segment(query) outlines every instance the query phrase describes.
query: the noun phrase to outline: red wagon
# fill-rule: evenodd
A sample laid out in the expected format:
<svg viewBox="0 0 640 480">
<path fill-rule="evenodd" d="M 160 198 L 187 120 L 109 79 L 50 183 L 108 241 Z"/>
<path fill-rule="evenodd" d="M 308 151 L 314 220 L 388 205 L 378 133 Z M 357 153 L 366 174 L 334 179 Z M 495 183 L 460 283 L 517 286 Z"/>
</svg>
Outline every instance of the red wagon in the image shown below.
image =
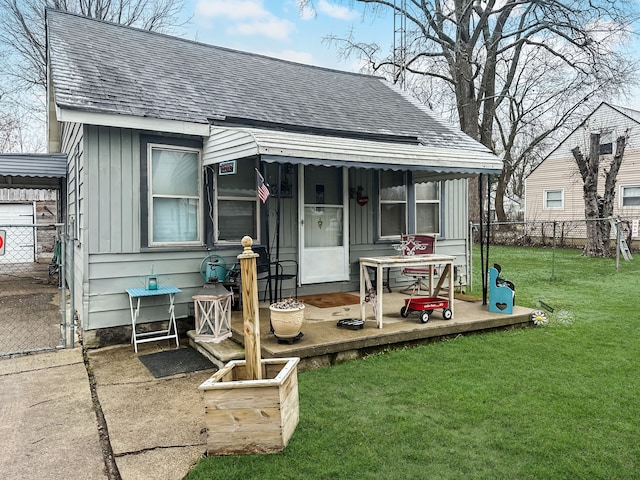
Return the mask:
<svg viewBox="0 0 640 480">
<path fill-rule="evenodd" d="M 420 312 L 420 319 L 422 323 L 427 323 L 432 312 L 437 309 L 442 309 L 442 315 L 445 320 L 449 320 L 452 318 L 453 314 L 450 308 L 449 300 L 437 297 L 422 297 L 414 298 L 405 299 L 405 306 L 401 308 L 400 315 L 405 319 L 412 311 L 416 311 Z"/>
</svg>

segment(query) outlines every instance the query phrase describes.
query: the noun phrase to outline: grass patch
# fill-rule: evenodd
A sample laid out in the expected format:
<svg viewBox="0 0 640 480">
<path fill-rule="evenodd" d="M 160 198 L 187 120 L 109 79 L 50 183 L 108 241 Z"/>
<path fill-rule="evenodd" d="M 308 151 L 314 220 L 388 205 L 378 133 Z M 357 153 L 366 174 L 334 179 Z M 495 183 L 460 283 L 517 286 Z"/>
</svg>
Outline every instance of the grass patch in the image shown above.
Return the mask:
<svg viewBox="0 0 640 480">
<path fill-rule="evenodd" d="M 640 414 L 640 337 L 638 306 L 640 265 L 638 261 L 621 263 L 621 272 L 616 272 L 614 260 L 581 257 L 579 251 L 505 247 L 491 247 L 491 263 L 501 263 L 503 276 L 516 283 L 516 300 L 519 305 L 532 306 L 541 300 L 555 309 L 572 312 L 574 321 L 570 326 L 558 323 L 552 314 L 549 326 L 458 337 L 454 340 L 372 356 L 359 361 L 299 374 L 300 422 L 286 450 L 279 454 L 205 458 L 196 465 L 186 479 L 307 479 L 512 478 L 525 479 L 558 478 L 611 479 L 636 478 L 640 467 L 640 444 L 637 439 Z M 480 294 L 480 276 L 474 279 L 474 294 Z M 473 258 L 479 271 L 479 256 Z"/>
</svg>

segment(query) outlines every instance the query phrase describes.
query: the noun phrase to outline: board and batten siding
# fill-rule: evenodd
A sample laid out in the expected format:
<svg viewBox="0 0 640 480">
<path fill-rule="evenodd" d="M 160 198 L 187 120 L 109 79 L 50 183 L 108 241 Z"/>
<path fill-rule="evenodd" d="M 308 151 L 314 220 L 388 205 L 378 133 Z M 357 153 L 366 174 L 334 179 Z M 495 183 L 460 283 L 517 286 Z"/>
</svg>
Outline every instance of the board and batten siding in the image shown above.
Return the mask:
<svg viewBox="0 0 640 480">
<path fill-rule="evenodd" d="M 84 150 L 84 126 L 79 123 L 63 123 L 61 129 L 61 151 L 67 154 L 67 195 L 66 218 L 68 234 L 74 238 L 71 243 L 72 247 L 68 247 L 66 257 L 68 270 L 73 264 L 73 272 L 66 271 L 68 284 L 73 286 L 74 303 L 71 307 L 77 314 L 82 325 L 86 327 L 86 320 L 88 316 L 88 304 L 84 293 L 88 284 L 88 280 L 85 274 L 88 268 L 87 250 L 84 242 L 79 241 L 86 230 L 86 214 L 85 209 L 87 202 L 86 197 L 87 193 L 85 179 L 86 172 Z M 73 247 L 73 253 L 69 249 Z M 69 278 L 73 274 L 73 279 Z"/>
<path fill-rule="evenodd" d="M 126 288 L 143 286 L 147 274 L 155 273 L 162 283 L 175 285 L 183 291 L 176 296 L 176 317 L 183 317 L 192 313 L 193 305 L 191 297 L 199 291 L 203 283 L 199 273 L 201 260 L 209 253 L 220 255 L 230 266 L 242 249 L 240 245 L 228 245 L 209 252 L 204 249 L 184 249 L 176 250 L 142 249 L 140 243 L 140 133 L 134 130 L 86 125 L 82 128 L 69 126 L 67 142 L 70 154 L 76 144 L 80 144 L 81 157 L 79 163 L 79 215 L 82 234 L 76 248 L 85 255 L 75 268 L 79 279 L 77 283 L 83 308 L 77 308 L 84 328 L 88 330 L 130 325 L 130 309 Z M 375 169 L 350 168 L 349 173 L 349 187 L 354 189 L 361 185 L 371 200 L 361 207 L 354 198 L 349 200 L 350 255 L 351 269 L 349 281 L 306 286 L 303 293 L 314 293 L 318 291 L 357 291 L 359 284 L 358 258 L 364 256 L 398 254 L 390 242 L 376 242 L 375 223 L 377 199 Z M 442 203 L 442 235 L 437 244 L 438 252 L 457 256 L 456 265 L 465 265 L 467 229 L 467 180 L 449 180 L 444 183 Z M 293 185 L 292 197 L 281 199 L 280 238 L 280 259 L 297 259 L 298 220 L 297 175 L 290 174 Z M 166 299 L 144 299 L 140 322 L 168 319 Z M 262 242 L 274 247 L 275 231 L 275 198 L 271 197 L 268 204 L 259 208 L 269 208 L 270 229 L 268 241 L 264 230 Z M 268 182 L 277 183 L 277 164 L 268 164 L 267 168 Z M 395 272 L 391 286 L 408 282 Z M 248 156 L 256 154 L 248 147 L 242 152 Z M 235 150 L 239 143 L 231 141 Z M 264 286 L 260 281 L 261 293 Z M 238 158 L 236 152 L 231 157 Z"/>
<path fill-rule="evenodd" d="M 153 273 L 159 276 L 160 283 L 175 285 L 184 291 L 176 296 L 176 317 L 184 317 L 189 314 L 193 303 L 191 297 L 201 289 L 203 281 L 199 274 L 200 262 L 208 254 L 204 248 L 169 250 L 145 250 L 141 248 L 140 189 L 140 132 L 136 130 L 93 126 L 85 126 L 86 180 L 90 197 L 87 206 L 86 234 L 87 272 L 84 296 L 87 307 L 84 324 L 86 329 L 93 329 L 129 325 L 131 320 L 127 288 L 144 286 L 146 275 Z M 168 319 L 166 298 L 143 300 L 140 317 L 141 322 Z M 239 247 L 232 251 L 215 253 L 228 257 L 230 264 L 241 251 Z"/>
<path fill-rule="evenodd" d="M 614 215 L 628 218 L 640 216 L 640 207 L 621 207 L 621 186 L 640 185 L 640 123 L 606 104 L 601 104 L 587 119 L 584 124 L 569 135 L 525 180 L 525 220 L 530 222 L 545 221 L 580 220 L 585 218 L 583 192 L 583 182 L 571 151 L 574 147 L 579 146 L 584 155 L 588 155 L 591 132 L 611 131 L 614 145 L 617 137 L 628 132 L 628 139 L 622 164 L 617 179 L 616 200 L 614 206 Z M 563 190 L 564 202 L 562 209 L 544 209 L 544 195 L 547 190 Z M 604 171 L 612 156 L 602 155 L 598 188 L 603 193 L 605 178 Z"/>
<path fill-rule="evenodd" d="M 90 254 L 103 253 L 131 253 L 140 251 L 140 145 L 139 134 L 133 130 L 104 127 L 88 126 L 86 134 L 86 152 L 90 170 L 87 180 L 92 197 L 88 209 L 88 235 Z"/>
</svg>

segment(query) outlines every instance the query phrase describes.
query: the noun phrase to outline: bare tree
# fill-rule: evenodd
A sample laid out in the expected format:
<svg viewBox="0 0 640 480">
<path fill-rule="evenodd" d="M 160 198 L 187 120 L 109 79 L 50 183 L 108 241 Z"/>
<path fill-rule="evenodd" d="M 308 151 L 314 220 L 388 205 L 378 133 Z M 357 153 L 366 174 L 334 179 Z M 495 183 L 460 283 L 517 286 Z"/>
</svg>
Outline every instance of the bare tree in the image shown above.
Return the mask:
<svg viewBox="0 0 640 480">
<path fill-rule="evenodd" d="M 42 151 L 45 147 L 45 96 L 47 76 L 46 60 L 45 8 L 49 7 L 83 15 L 98 19 L 154 31 L 171 32 L 188 21 L 180 18 L 180 14 L 185 5 L 185 0 L 120 0 L 116 2 L 109 0 L 0 0 L 0 84 L 0 91 L 4 85 L 5 112 L 12 112 L 14 122 L 12 151 Z"/>
<path fill-rule="evenodd" d="M 180 23 L 179 15 L 184 6 L 184 0 L 122 0 L 115 2 L 111 0 L 0 0 L 0 43 L 13 59 L 8 73 L 28 86 L 36 86 L 46 88 L 46 45 L 44 15 L 47 7 L 63 10 L 94 18 L 155 31 L 166 31 Z"/>
<path fill-rule="evenodd" d="M 628 132 L 617 137 L 615 151 L 610 164 L 601 165 L 600 140 L 600 134 L 594 132 L 590 136 L 589 152 L 586 157 L 582 152 L 579 146 L 573 148 L 572 153 L 583 181 L 583 191 L 585 207 L 585 217 L 587 221 L 587 238 L 583 254 L 589 256 L 607 257 L 611 255 L 610 238 L 610 224 L 608 220 L 613 214 L 617 176 L 624 157 L 625 148 L 628 136 Z M 605 182 L 602 196 L 598 191 L 598 180 L 601 173 L 601 166 L 603 170 Z"/>
<path fill-rule="evenodd" d="M 23 97 L 12 95 L 13 92 L 8 92 L 4 89 L 0 87 L 0 153 L 22 153 L 26 151 L 39 151 L 43 149 L 44 145 L 44 138 L 35 138 L 29 127 L 34 121 L 33 112 L 29 109 L 23 108 Z"/>
<path fill-rule="evenodd" d="M 496 110 L 495 152 L 502 156 L 504 167 L 498 179 L 495 194 L 495 210 L 498 221 L 508 221 L 504 206 L 505 197 L 523 199 L 524 178 L 546 155 L 552 147 L 573 130 L 585 115 L 597 105 L 602 94 L 618 94 L 625 85 L 632 84 L 633 69 L 621 67 L 617 76 L 598 78 L 582 78 L 546 52 L 530 50 L 523 59 L 506 98 Z"/>
<path fill-rule="evenodd" d="M 564 76 L 552 75 L 556 81 L 551 99 L 582 90 L 582 100 L 595 90 L 600 94 L 616 92 L 623 86 L 633 65 L 618 49 L 630 32 L 630 26 L 639 16 L 636 2 L 628 0 L 358 0 L 376 14 L 385 9 L 406 19 L 402 52 L 390 50 L 386 55 L 380 47 L 359 43 L 350 38 L 333 40 L 340 43 L 343 55 L 357 55 L 368 63 L 371 71 L 389 75 L 395 82 L 402 76 L 430 79 L 431 87 L 450 93 L 461 129 L 506 159 L 507 174 L 499 182 L 506 185 L 521 156 L 509 149 L 517 144 L 508 139 L 533 118 L 549 118 L 549 114 L 541 115 L 545 102 L 540 103 L 540 107 L 512 111 L 516 103 L 532 93 L 527 91 L 518 95 L 517 88 L 527 76 L 535 77 L 538 71 L 527 66 L 529 61 L 549 65 L 546 74 L 551 75 L 554 68 L 564 72 Z M 531 136 L 533 140 L 542 137 L 536 144 L 550 135 L 559 120 L 563 118 L 562 114 L 549 124 L 549 128 Z M 470 193 L 470 215 L 477 211 L 477 194 Z M 496 138 L 495 130 L 497 117 L 501 118 L 503 137 Z M 299 0 L 299 4 L 309 6 L 313 0 Z M 575 103 L 563 106 L 570 112 Z M 532 152 L 524 146 L 521 150 L 527 154 Z"/>
</svg>

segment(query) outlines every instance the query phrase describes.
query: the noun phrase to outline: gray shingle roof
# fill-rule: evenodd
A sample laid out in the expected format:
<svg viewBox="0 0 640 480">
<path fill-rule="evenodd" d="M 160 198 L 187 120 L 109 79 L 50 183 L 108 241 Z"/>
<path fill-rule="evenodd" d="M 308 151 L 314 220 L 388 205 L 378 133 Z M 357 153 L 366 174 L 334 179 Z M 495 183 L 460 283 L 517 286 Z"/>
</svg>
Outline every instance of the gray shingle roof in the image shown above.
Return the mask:
<svg viewBox="0 0 640 480">
<path fill-rule="evenodd" d="M 367 134 L 418 137 L 425 145 L 479 151 L 489 151 L 456 128 L 436 119 L 428 110 L 379 77 L 332 70 L 204 44 L 165 35 L 95 20 L 57 10 L 47 10 L 48 45 L 56 105 L 60 108 L 110 114 L 121 114 L 206 124 L 210 118 L 235 118 L 280 124 Z"/>
<path fill-rule="evenodd" d="M 67 154 L 0 154 L 0 175 L 7 176 L 32 177 L 61 178 L 66 177 L 66 168 Z"/>
</svg>

